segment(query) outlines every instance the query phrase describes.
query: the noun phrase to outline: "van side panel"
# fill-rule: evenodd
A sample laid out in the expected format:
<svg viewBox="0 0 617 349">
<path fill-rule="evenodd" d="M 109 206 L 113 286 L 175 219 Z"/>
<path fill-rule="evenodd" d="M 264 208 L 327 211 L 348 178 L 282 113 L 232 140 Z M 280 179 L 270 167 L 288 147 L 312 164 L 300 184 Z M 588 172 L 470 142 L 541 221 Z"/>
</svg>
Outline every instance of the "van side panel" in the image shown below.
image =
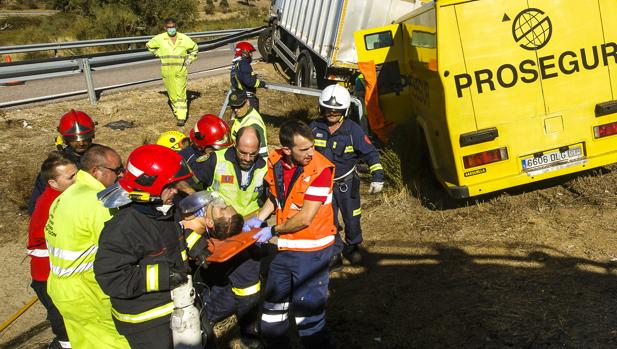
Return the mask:
<svg viewBox="0 0 617 349">
<path fill-rule="evenodd" d="M 599 0 L 602 19 L 604 35 L 605 44 L 613 43 L 617 43 L 617 1 L 613 0 Z M 614 60 L 610 60 L 608 67 L 611 78 L 612 96 L 612 100 L 617 100 L 617 58 Z"/>
</svg>

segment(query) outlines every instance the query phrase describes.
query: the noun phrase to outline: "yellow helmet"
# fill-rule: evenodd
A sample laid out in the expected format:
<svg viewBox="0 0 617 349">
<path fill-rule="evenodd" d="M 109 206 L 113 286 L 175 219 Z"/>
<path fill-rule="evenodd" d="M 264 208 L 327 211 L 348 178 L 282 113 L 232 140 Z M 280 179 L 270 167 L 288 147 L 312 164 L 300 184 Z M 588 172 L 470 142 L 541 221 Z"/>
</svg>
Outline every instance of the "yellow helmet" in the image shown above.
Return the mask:
<svg viewBox="0 0 617 349">
<path fill-rule="evenodd" d="M 164 146 L 173 150 L 178 151 L 184 148 L 186 142 L 188 142 L 188 138 L 181 132 L 173 130 L 167 131 L 161 134 L 161 135 L 156 142 L 156 144 Z"/>
</svg>

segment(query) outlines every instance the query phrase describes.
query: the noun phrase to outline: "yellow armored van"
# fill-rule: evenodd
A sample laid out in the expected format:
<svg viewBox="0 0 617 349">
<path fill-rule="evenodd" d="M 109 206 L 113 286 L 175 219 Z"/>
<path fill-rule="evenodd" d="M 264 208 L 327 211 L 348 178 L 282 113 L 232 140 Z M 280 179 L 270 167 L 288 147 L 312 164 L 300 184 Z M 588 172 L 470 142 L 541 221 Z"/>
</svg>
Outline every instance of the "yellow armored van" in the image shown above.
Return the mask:
<svg viewBox="0 0 617 349">
<path fill-rule="evenodd" d="M 440 0 L 427 3 L 388 26 L 355 32 L 356 48 L 359 62 L 375 61 L 379 104 L 386 121 L 416 125 L 426 142 L 435 175 L 453 197 L 463 198 L 589 169 L 617 162 L 617 0 L 576 1 L 549 0 Z"/>
</svg>

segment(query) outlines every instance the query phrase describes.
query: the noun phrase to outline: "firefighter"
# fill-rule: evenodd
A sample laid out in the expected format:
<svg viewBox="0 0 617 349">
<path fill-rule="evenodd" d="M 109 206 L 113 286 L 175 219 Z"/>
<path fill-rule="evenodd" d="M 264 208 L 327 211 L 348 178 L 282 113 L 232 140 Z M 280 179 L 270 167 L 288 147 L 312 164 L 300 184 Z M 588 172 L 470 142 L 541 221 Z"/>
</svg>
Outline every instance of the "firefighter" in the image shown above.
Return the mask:
<svg viewBox="0 0 617 349">
<path fill-rule="evenodd" d="M 267 142 L 267 132 L 265 124 L 257 109 L 253 108 L 247 101 L 247 94 L 243 91 L 234 91 L 229 95 L 228 104 L 232 109 L 234 117 L 232 126 L 231 127 L 231 137 L 232 141 L 236 142 L 237 133 L 240 128 L 247 126 L 254 126 L 258 132 L 261 146 L 259 150 L 259 155 L 266 159 L 268 155 Z"/>
<path fill-rule="evenodd" d="M 44 228 L 48 218 L 50 206 L 55 199 L 74 182 L 78 169 L 72 157 L 66 153 L 56 151 L 49 154 L 47 158 L 42 164 L 40 173 L 43 179 L 47 182 L 47 186 L 37 201 L 29 224 L 27 249 L 31 260 L 31 271 L 32 281 L 31 286 L 47 311 L 47 318 L 51 324 L 52 331 L 55 337 L 48 347 L 50 349 L 71 348 L 62 317 L 60 313 L 47 293 L 47 281 L 50 272 L 49 255 L 45 240 Z"/>
<path fill-rule="evenodd" d="M 71 344 L 75 348 L 129 348 L 127 340 L 116 331 L 111 315 L 111 304 L 108 296 L 101 289 L 94 278 L 93 263 L 97 252 L 99 237 L 104 224 L 111 218 L 110 210 L 104 207 L 97 199 L 97 192 L 114 184 L 122 174 L 123 168 L 120 156 L 111 148 L 98 145 L 89 148 L 81 158 L 82 169 L 77 172 L 75 183 L 63 192 L 51 205 L 48 222 L 45 227 L 45 237 L 49 253 L 51 271 L 47 284 L 47 291 L 53 302 L 63 316 L 65 325 Z"/>
<path fill-rule="evenodd" d="M 183 126 L 186 122 L 188 109 L 186 88 L 187 89 L 188 66 L 197 58 L 198 50 L 198 46 L 191 38 L 184 34 L 178 32 L 175 18 L 165 18 L 164 25 L 165 32 L 157 35 L 147 42 L 146 46 L 149 51 L 161 59 L 161 73 L 174 114 L 177 119 L 177 126 Z"/>
<path fill-rule="evenodd" d="M 363 130 L 354 122 L 345 118 L 349 107 L 351 98 L 349 92 L 343 87 L 339 85 L 330 85 L 323 90 L 319 99 L 320 112 L 323 118 L 312 122 L 310 126 L 315 137 L 315 148 L 335 164 L 336 169 L 334 180 L 334 199 L 333 204 L 335 224 L 339 228 L 338 213 L 340 209 L 343 218 L 345 237 L 345 244 L 337 233 L 332 268 L 337 268 L 341 266 L 341 253 L 353 264 L 361 264 L 362 256 L 359 245 L 363 242 L 361 227 L 360 179 L 356 171 L 356 166 L 360 160 L 367 161 L 372 178 L 368 192 L 377 194 L 383 190 L 384 174 L 377 150 Z"/>
<path fill-rule="evenodd" d="M 256 51 L 255 47 L 248 42 L 243 41 L 237 43 L 235 47 L 235 52 L 230 74 L 230 77 L 232 89 L 236 91 L 241 90 L 246 92 L 250 105 L 259 112 L 259 100 L 256 95 L 256 88 L 264 88 L 266 85 L 265 81 L 259 79 L 253 71 L 251 64 L 252 60 L 252 53 Z"/>
<path fill-rule="evenodd" d="M 241 329 L 241 341 L 246 348 L 261 347 L 257 335 L 257 306 L 261 288 L 259 251 L 249 249 L 234 257 L 230 261 L 209 266 L 208 270 L 200 275 L 207 287 L 202 293 L 205 303 L 211 305 L 205 308 L 204 321 L 215 323 L 227 317 L 235 312 Z M 263 202 L 265 191 L 263 180 L 267 171 L 266 162 L 259 154 L 260 143 L 257 130 L 249 125 L 238 130 L 237 141 L 233 147 L 213 152 L 203 164 L 204 177 L 198 179 L 210 192 L 215 191 L 242 216 L 247 217 L 254 215 Z"/>
<path fill-rule="evenodd" d="M 194 174 L 197 179 L 204 177 L 205 173 L 203 167 L 203 163 L 209 159 L 211 152 L 227 148 L 233 144 L 230 137 L 230 131 L 229 127 L 223 120 L 212 114 L 204 114 L 197 122 L 191 130 L 189 134 L 190 138 L 190 146 L 182 149 L 179 153 L 184 159 Z M 189 180 L 190 185 L 197 185 L 195 181 Z"/>
<path fill-rule="evenodd" d="M 117 330 L 126 336 L 132 348 L 172 349 L 173 341 L 170 325 L 170 316 L 174 308 L 170 291 L 180 285 L 187 282 L 187 265 L 183 258 L 184 245 L 184 230 L 176 221 L 173 199 L 178 194 L 177 183 L 192 176 L 191 171 L 178 153 L 159 145 L 142 145 L 130 154 L 124 176 L 116 185 L 100 193 L 99 198 L 107 208 L 123 207 L 105 226 L 99 241 L 99 247 L 94 264 L 95 276 L 101 287 L 111 298 L 112 306 L 111 311 Z M 234 221 L 238 232 L 241 228 L 242 217 L 232 220 L 237 215 L 232 207 L 206 207 L 210 227 L 220 220 L 228 226 L 220 229 L 234 229 L 230 226 Z"/>
<path fill-rule="evenodd" d="M 289 120 L 281 126 L 279 135 L 282 148 L 272 152 L 268 159 L 268 171 L 265 178 L 270 190 L 270 196 L 256 216 L 247 221 L 243 229 L 259 228 L 272 213 L 276 213 L 276 223 L 261 229 L 253 238 L 260 244 L 267 242 L 274 236 L 278 236 L 277 244 L 278 250 L 269 267 L 261 319 L 262 336 L 268 347 L 289 348 L 288 330 L 290 309 L 295 318 L 295 322 L 301 341 L 306 348 L 334 348 L 327 329 L 325 314 L 329 280 L 328 267 L 332 254 L 335 230 L 332 206 L 332 185 L 334 166 L 330 161 L 314 150 L 312 130 L 301 120 Z"/>
<path fill-rule="evenodd" d="M 169 148 L 175 151 L 179 151 L 185 148 L 189 145 L 189 138 L 183 133 L 179 131 L 171 130 L 162 133 L 157 140 L 156 144 L 164 146 Z"/>
<path fill-rule="evenodd" d="M 60 120 L 57 129 L 60 135 L 56 138 L 56 145 L 59 151 L 68 154 L 79 167 L 81 157 L 88 148 L 93 145 L 92 141 L 95 135 L 95 124 L 91 117 L 81 111 L 72 109 L 63 115 Z M 39 173 L 36 178 L 33 190 L 28 206 L 28 211 L 31 216 L 33 213 L 37 199 L 46 188 L 46 182 Z"/>
</svg>

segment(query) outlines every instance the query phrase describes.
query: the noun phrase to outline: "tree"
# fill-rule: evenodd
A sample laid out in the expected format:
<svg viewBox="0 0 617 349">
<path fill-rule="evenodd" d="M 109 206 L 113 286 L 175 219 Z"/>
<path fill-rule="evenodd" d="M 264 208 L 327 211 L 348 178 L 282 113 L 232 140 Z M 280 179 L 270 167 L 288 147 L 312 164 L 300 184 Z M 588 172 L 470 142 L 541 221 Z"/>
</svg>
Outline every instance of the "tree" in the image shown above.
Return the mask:
<svg viewBox="0 0 617 349">
<path fill-rule="evenodd" d="M 215 6 L 213 0 L 208 0 L 206 1 L 205 12 L 207 14 L 213 14 L 215 11 Z"/>
<path fill-rule="evenodd" d="M 221 0 L 219 5 L 223 12 L 229 12 L 230 8 L 229 4 L 227 0 Z"/>
</svg>

